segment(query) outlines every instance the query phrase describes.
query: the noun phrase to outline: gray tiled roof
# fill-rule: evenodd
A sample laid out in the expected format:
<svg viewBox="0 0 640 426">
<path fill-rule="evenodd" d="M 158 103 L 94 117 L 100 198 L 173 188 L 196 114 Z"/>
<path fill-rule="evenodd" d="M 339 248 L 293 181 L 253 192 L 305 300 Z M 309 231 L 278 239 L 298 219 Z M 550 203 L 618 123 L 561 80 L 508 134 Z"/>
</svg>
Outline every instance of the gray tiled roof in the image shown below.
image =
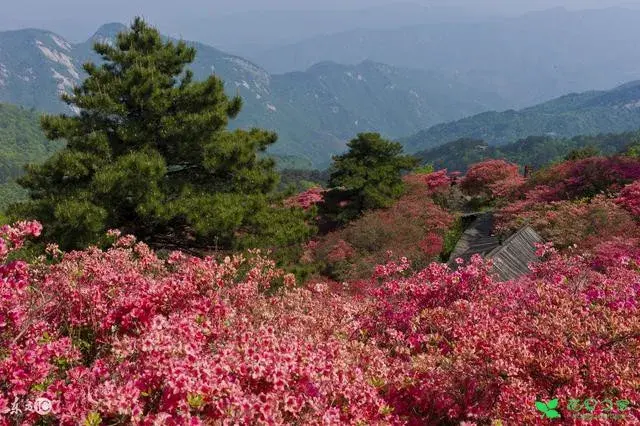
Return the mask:
<svg viewBox="0 0 640 426">
<path fill-rule="evenodd" d="M 515 279 L 530 272 L 528 265 L 540 260 L 535 253 L 536 251 L 535 244 L 543 242 L 542 238 L 530 227 L 526 226 L 515 233 L 510 237 L 501 245 L 488 254 L 485 258 L 493 260 L 494 265 L 493 270 L 498 277 L 503 281 Z"/>
<path fill-rule="evenodd" d="M 474 254 L 478 254 L 487 259 L 492 259 L 494 264 L 494 272 L 499 279 L 506 281 L 517 278 L 530 272 L 528 265 L 533 262 L 537 262 L 535 243 L 543 242 L 542 238 L 529 226 L 524 227 L 502 242 L 499 237 L 493 234 L 493 212 L 478 213 L 476 220 L 466 229 L 450 258 L 449 265 L 454 268 L 457 266 L 455 260 L 460 257 L 467 263 Z"/>
</svg>

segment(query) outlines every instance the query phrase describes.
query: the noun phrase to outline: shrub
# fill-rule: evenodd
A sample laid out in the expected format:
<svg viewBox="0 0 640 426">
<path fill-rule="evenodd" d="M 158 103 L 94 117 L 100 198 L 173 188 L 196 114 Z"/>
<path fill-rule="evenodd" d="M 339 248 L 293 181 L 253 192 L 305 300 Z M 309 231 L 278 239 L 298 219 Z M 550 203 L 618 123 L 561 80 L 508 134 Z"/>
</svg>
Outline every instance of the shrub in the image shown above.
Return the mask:
<svg viewBox="0 0 640 426">
<path fill-rule="evenodd" d="M 638 219 L 640 218 L 640 179 L 624 187 L 620 193 L 617 202 Z"/>
<path fill-rule="evenodd" d="M 292 207 L 298 207 L 304 210 L 309 210 L 314 206 L 323 202 L 325 190 L 320 187 L 314 186 L 286 200 L 285 201 L 285 205 Z"/>
<path fill-rule="evenodd" d="M 461 189 L 469 195 L 480 196 L 491 199 L 502 198 L 510 198 L 524 183 L 524 179 L 519 172 L 518 166 L 503 160 L 489 160 L 472 165 L 461 183 Z"/>
<path fill-rule="evenodd" d="M 536 173 L 529 182 L 529 187 L 544 186 L 550 188 L 556 200 L 592 197 L 598 194 L 608 192 L 617 192 L 625 185 L 640 179 L 640 160 L 632 158 L 619 156 L 621 157 L 593 157 L 575 161 L 567 161 L 551 166 Z"/>
<path fill-rule="evenodd" d="M 443 249 L 443 238 L 455 220 L 453 215 L 434 201 L 442 201 L 443 205 L 449 196 L 450 182 L 445 172 L 426 175 L 409 175 L 404 178 L 407 191 L 392 207 L 366 213 L 343 228 L 330 233 L 319 239 L 312 252 L 306 252 L 317 262 L 324 265 L 324 271 L 333 279 L 340 281 L 363 279 L 369 277 L 376 264 L 388 262 L 390 254 L 405 257 L 411 260 L 416 268 L 420 268 L 437 259 Z M 336 260 L 331 251 L 342 241 L 347 243 L 354 250 L 347 264 L 342 259 Z"/>
<path fill-rule="evenodd" d="M 638 230 L 631 215 L 613 200 L 602 196 L 597 196 L 590 200 L 558 201 L 547 203 L 516 203 L 506 207 L 500 211 L 498 215 L 497 228 L 499 232 L 514 231 L 527 224 L 533 227 L 545 240 L 554 242 L 558 248 L 565 248 L 570 246 L 577 245 L 581 248 L 587 248 L 605 240 L 619 236 L 626 236 L 630 237 L 638 235 Z"/>
<path fill-rule="evenodd" d="M 255 253 L 251 261 L 236 257 L 220 262 L 188 257 L 174 251 L 166 262 L 159 260 L 147 246 L 126 235 L 107 251 L 93 249 L 65 254 L 58 264 L 31 268 L 21 261 L 0 266 L 0 389 L 0 424 L 9 425 L 18 420 L 17 413 L 9 414 L 12 401 L 22 401 L 24 396 L 49 398 L 53 403 L 53 412 L 44 418 L 26 411 L 20 419 L 29 425 L 41 420 L 71 424 L 119 423 L 124 424 L 209 424 L 217 419 L 240 424 L 323 424 L 394 423 L 394 418 L 374 383 L 387 380 L 388 371 L 380 350 L 372 345 L 352 342 L 344 337 L 350 333 L 351 303 L 344 304 L 322 289 L 293 289 L 293 278 L 276 269 L 272 262 Z M 3 247 L 18 248 L 24 235 L 40 233 L 35 223 L 1 230 Z M 268 296 L 263 292 L 282 279 L 287 289 Z"/>
<path fill-rule="evenodd" d="M 453 274 L 443 265 L 433 264 L 427 269 L 409 277 L 403 277 L 406 265 L 392 264 L 379 268 L 377 276 L 385 280 L 381 287 L 373 290 L 375 314 L 363 320 L 364 341 L 376 341 L 393 360 L 402 362 L 407 370 L 385 386 L 387 401 L 396 414 L 414 424 L 540 424 L 542 417 L 535 407 L 536 400 L 560 399 L 559 412 L 565 423 L 580 422 L 568 408 L 571 400 L 608 399 L 638 400 L 640 373 L 636 367 L 640 354 L 639 277 L 637 262 L 620 263 L 606 255 L 605 266 L 599 273 L 592 269 L 591 259 L 583 257 L 564 257 L 547 250 L 547 260 L 535 268 L 533 275 L 513 282 L 497 283 L 490 278 L 488 267 L 477 257 Z M 640 414 L 635 407 L 623 413 L 629 425 L 640 421 Z M 604 413 L 607 407 L 600 403 L 593 414 Z"/>
<path fill-rule="evenodd" d="M 165 262 L 132 236 L 117 237 L 114 246 L 104 251 L 95 248 L 64 254 L 50 246 L 51 264 L 4 260 L 7 254 L 21 246 L 25 237 L 41 233 L 38 223 L 23 223 L 0 230 L 3 247 L 0 271 L 0 403 L 1 425 L 42 423 L 83 424 L 351 424 L 537 424 L 542 420 L 534 402 L 559 398 L 557 411 L 565 423 L 576 422 L 568 405 L 575 399 L 622 399 L 634 402 L 623 413 L 630 425 L 638 422 L 640 335 L 640 247 L 629 241 L 611 241 L 582 256 L 562 256 L 548 246 L 539 247 L 543 262 L 534 266 L 532 275 L 507 283 L 493 281 L 489 266 L 477 256 L 454 272 L 437 262 L 414 274 L 406 257 L 376 267 L 370 281 L 342 284 L 315 281 L 303 288 L 294 287 L 294 279 L 275 268 L 273 263 L 255 251 L 250 258 L 198 259 L 174 251 Z M 32 412 L 12 413 L 10 406 L 26 398 L 50 398 L 54 409 L 44 417 Z M 281 280 L 285 285 L 268 296 L 265 291 Z M 605 404 L 594 408 L 593 415 L 604 413 Z"/>
</svg>

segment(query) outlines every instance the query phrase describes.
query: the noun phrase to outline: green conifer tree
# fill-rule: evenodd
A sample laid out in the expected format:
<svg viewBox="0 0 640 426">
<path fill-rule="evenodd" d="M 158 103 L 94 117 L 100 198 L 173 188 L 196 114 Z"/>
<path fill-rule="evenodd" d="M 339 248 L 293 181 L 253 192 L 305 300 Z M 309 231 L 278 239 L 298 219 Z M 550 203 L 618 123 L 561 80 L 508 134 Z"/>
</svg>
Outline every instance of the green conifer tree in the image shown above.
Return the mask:
<svg viewBox="0 0 640 426">
<path fill-rule="evenodd" d="M 66 147 L 42 165 L 30 167 L 19 183 L 30 191 L 30 201 L 12 206 L 12 216 L 35 218 L 43 222 L 45 238 L 58 242 L 63 248 L 78 248 L 100 240 L 107 229 L 117 228 L 151 243 L 179 242 L 183 245 L 215 245 L 221 248 L 237 249 L 245 241 L 251 244 L 286 244 L 305 238 L 309 232 L 299 211 L 275 208 L 269 195 L 279 180 L 272 161 L 259 154 L 276 141 L 276 134 L 258 129 L 229 131 L 226 124 L 241 111 L 240 97 L 229 98 L 225 95 L 223 82 L 215 76 L 196 82 L 186 66 L 194 60 L 197 51 L 185 43 L 164 40 L 156 29 L 137 17 L 128 30 L 118 35 L 115 43 L 97 43 L 93 48 L 103 59 L 101 66 L 89 62 L 83 66 L 89 77 L 62 100 L 79 109 L 79 115 L 44 116 L 42 126 L 48 139 L 66 141 Z"/>
<path fill-rule="evenodd" d="M 403 149 L 400 144 L 386 140 L 376 133 L 361 133 L 347 144 L 349 149 L 344 155 L 335 156 L 329 183 L 329 187 L 333 189 L 328 195 L 325 207 L 329 215 L 333 215 L 340 222 L 346 222 L 353 219 L 366 210 L 388 207 L 393 201 L 401 196 L 404 190 L 404 185 L 402 179 L 402 172 L 412 169 L 418 165 L 419 160 L 413 156 L 402 155 Z"/>
</svg>

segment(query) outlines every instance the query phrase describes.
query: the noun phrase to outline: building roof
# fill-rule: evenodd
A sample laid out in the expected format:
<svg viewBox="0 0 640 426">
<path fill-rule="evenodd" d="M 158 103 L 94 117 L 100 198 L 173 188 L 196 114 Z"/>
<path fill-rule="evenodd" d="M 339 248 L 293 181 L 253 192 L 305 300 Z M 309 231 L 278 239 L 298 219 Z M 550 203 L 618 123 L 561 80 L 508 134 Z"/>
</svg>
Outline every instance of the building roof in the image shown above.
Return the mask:
<svg viewBox="0 0 640 426">
<path fill-rule="evenodd" d="M 468 218 L 474 217 L 476 218 L 464 232 L 451 255 L 450 260 L 450 266 L 456 266 L 455 260 L 461 258 L 467 263 L 475 253 L 484 257 L 496 248 L 500 246 L 500 241 L 498 237 L 493 234 L 493 229 L 494 221 L 492 212 L 485 213 L 471 213 L 464 216 Z"/>
<path fill-rule="evenodd" d="M 511 236 L 502 244 L 489 253 L 485 258 L 493 260 L 493 272 L 503 281 L 507 281 L 515 279 L 530 272 L 529 264 L 540 261 L 536 253 L 535 243 L 542 243 L 543 239 L 529 226 L 525 226 Z"/>
<path fill-rule="evenodd" d="M 457 267 L 455 260 L 461 258 L 467 263 L 474 254 L 478 254 L 484 258 L 493 260 L 494 265 L 493 270 L 497 278 L 504 281 L 515 279 L 530 272 L 528 265 L 539 260 L 535 253 L 536 249 L 535 244 L 543 242 L 542 238 L 529 226 L 525 226 L 503 241 L 497 236 L 493 234 L 494 217 L 492 212 L 474 214 L 477 219 L 466 229 L 453 252 L 450 258 L 449 265 L 453 268 Z"/>
</svg>

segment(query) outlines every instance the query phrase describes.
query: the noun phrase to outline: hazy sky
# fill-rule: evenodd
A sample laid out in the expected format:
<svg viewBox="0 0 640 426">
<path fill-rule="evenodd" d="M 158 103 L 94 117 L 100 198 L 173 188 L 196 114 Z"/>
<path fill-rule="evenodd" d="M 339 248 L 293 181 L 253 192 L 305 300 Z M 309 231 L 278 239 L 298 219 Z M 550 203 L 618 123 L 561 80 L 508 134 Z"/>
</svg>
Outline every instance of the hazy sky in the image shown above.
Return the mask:
<svg viewBox="0 0 640 426">
<path fill-rule="evenodd" d="M 0 30 L 5 30 L 34 27 L 52 30 L 75 41 L 87 38 L 102 23 L 115 21 L 128 22 L 134 15 L 142 15 L 160 27 L 173 32 L 179 31 L 188 37 L 189 33 L 188 23 L 192 20 L 202 22 L 203 19 L 212 19 L 232 13 L 263 10 L 306 10 L 357 9 L 396 3 L 399 0 L 178 0 L 45 0 L 8 0 L 2 2 L 0 17 Z M 502 13 L 515 13 L 558 6 L 570 8 L 599 8 L 618 5 L 628 5 L 640 7 L 640 0 L 412 0 L 414 4 L 460 7 L 464 10 L 491 14 Z"/>
</svg>

